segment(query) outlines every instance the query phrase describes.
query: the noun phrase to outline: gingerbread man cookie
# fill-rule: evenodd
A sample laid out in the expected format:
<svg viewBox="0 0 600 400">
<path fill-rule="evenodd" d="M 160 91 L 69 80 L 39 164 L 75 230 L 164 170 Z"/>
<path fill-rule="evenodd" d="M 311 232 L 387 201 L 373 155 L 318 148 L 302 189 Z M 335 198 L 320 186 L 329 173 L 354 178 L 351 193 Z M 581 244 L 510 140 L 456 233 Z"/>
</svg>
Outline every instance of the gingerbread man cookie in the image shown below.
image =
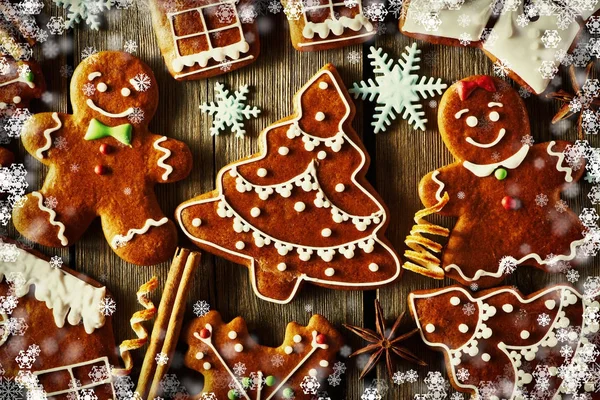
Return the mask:
<svg viewBox="0 0 600 400">
<path fill-rule="evenodd" d="M 255 400 L 285 399 L 308 400 L 314 398 L 318 388 L 332 372 L 335 356 L 342 344 L 341 336 L 324 317 L 314 314 L 306 327 L 295 323 L 288 324 L 283 345 L 274 348 L 260 345 L 249 333 L 244 320 L 240 317 L 236 318 L 228 323 L 223 322 L 219 313 L 211 310 L 206 316 L 195 319 L 184 334 L 189 347 L 184 360 L 185 365 L 201 373 L 204 377 L 204 386 L 202 392 L 196 398 L 236 399 Z"/>
<path fill-rule="evenodd" d="M 446 275 L 465 284 L 477 283 L 481 287 L 488 287 L 499 283 L 520 264 L 535 266 L 548 272 L 558 272 L 557 263 L 572 260 L 576 255 L 576 247 L 584 242 L 582 232 L 584 228 L 576 214 L 569 210 L 565 201 L 560 198 L 561 189 L 580 178 L 584 169 L 574 170 L 565 165 L 563 151 L 569 142 L 561 141 L 534 144 L 530 132 L 527 111 L 519 95 L 506 82 L 487 76 L 472 76 L 458 82 L 449 88 L 441 99 L 438 120 L 441 136 L 456 161 L 426 175 L 420 182 L 419 193 L 424 206 L 431 207 L 441 201 L 445 192 L 449 193 L 449 201 L 438 213 L 458 218 L 443 252 L 441 263 Z"/>
<path fill-rule="evenodd" d="M 458 390 L 473 394 L 476 398 L 499 399 L 532 399 L 547 400 L 559 398 L 565 394 L 587 396 L 597 390 L 593 375 L 584 373 L 576 375 L 575 371 L 583 371 L 597 362 L 598 352 L 595 347 L 599 327 L 597 318 L 598 302 L 577 292 L 573 287 L 558 284 L 525 297 L 512 287 L 501 287 L 479 293 L 475 295 L 458 286 L 412 292 L 408 299 L 410 311 L 417 324 L 424 342 L 429 346 L 444 353 L 451 384 Z"/>
<path fill-rule="evenodd" d="M 139 59 L 125 52 L 101 52 L 83 61 L 77 68 L 71 81 L 71 96 L 74 114 L 50 113 L 37 114 L 25 124 L 21 136 L 24 146 L 31 155 L 50 168 L 42 189 L 29 194 L 24 206 L 13 209 L 14 226 L 27 238 L 43 245 L 57 247 L 70 245 L 78 240 L 96 216 L 100 217 L 105 237 L 114 251 L 126 261 L 141 265 L 151 265 L 167 260 L 175 252 L 177 237 L 175 225 L 165 217 L 157 201 L 153 188 L 156 183 L 171 183 L 185 178 L 191 170 L 191 153 L 184 143 L 148 132 L 148 125 L 158 105 L 158 88 L 152 70 Z"/>
<path fill-rule="evenodd" d="M 337 289 L 369 289 L 391 282 L 399 276 L 401 270 L 398 257 L 384 236 L 388 221 L 386 207 L 365 178 L 370 158 L 350 124 L 356 110 L 333 65 L 326 65 L 298 93 L 295 99 L 297 113 L 274 124 L 261 133 L 261 153 L 222 168 L 217 177 L 217 189 L 188 201 L 178 207 L 176 217 L 185 234 L 201 248 L 248 267 L 255 293 L 263 299 L 283 303 L 291 301 L 303 281 Z"/>
<path fill-rule="evenodd" d="M 11 56 L 0 54 L 0 113 L 11 105 L 18 107 L 27 107 L 31 99 L 40 97 L 45 90 L 45 81 L 39 65 L 35 62 L 31 61 L 15 61 Z"/>
</svg>

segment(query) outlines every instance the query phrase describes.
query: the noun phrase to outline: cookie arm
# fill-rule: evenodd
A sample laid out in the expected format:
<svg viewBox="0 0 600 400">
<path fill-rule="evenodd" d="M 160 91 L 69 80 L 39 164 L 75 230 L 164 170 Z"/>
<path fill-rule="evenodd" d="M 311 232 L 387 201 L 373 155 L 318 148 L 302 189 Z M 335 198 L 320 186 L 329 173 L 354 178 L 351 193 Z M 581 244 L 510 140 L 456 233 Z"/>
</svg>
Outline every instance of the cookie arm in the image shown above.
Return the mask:
<svg viewBox="0 0 600 400">
<path fill-rule="evenodd" d="M 153 135 L 150 141 L 148 150 L 149 154 L 148 161 L 148 166 L 150 174 L 155 182 L 162 183 L 172 183 L 184 179 L 190 173 L 192 165 L 192 156 L 189 147 L 184 143 L 180 141 L 168 138 L 164 136 Z"/>
<path fill-rule="evenodd" d="M 63 127 L 67 116 L 54 112 L 52 113 L 42 113 L 34 115 L 26 121 L 21 130 L 21 140 L 26 150 L 35 158 L 44 164 L 49 165 L 49 151 L 51 150 L 54 137 Z"/>
<path fill-rule="evenodd" d="M 570 165 L 566 161 L 563 153 L 566 147 L 574 144 L 567 141 L 558 140 L 540 144 L 535 146 L 537 150 L 541 153 L 542 157 L 549 157 L 550 161 L 547 165 L 547 172 L 546 179 L 551 179 L 558 184 L 565 183 L 575 182 L 579 180 L 585 172 L 585 169 L 583 163 L 577 170 L 570 168 Z"/>
</svg>

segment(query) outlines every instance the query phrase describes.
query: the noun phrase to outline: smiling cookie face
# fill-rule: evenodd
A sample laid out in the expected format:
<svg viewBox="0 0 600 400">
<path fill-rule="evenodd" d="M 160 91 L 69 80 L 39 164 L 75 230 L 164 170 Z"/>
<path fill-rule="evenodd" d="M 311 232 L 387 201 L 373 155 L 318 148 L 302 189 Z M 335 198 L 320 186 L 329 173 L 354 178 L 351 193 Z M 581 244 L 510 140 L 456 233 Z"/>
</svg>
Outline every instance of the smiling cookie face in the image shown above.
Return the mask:
<svg viewBox="0 0 600 400">
<path fill-rule="evenodd" d="M 89 57 L 80 64 L 75 71 L 71 84 L 71 97 L 73 101 L 74 114 L 83 121 L 88 121 L 94 118 L 106 125 L 113 126 L 127 123 L 147 125 L 155 112 L 158 102 L 158 89 L 154 75 L 150 68 L 137 58 L 122 52 L 101 52 Z"/>
<path fill-rule="evenodd" d="M 456 83 L 447 90 L 442 98 L 438 115 L 438 121 L 441 135 L 445 143 L 451 152 L 457 159 L 469 161 L 478 164 L 487 164 L 506 159 L 517 152 L 523 146 L 522 137 L 530 134 L 529 121 L 526 109 L 517 92 L 510 87 L 506 82 L 487 76 L 472 76 Z"/>
</svg>

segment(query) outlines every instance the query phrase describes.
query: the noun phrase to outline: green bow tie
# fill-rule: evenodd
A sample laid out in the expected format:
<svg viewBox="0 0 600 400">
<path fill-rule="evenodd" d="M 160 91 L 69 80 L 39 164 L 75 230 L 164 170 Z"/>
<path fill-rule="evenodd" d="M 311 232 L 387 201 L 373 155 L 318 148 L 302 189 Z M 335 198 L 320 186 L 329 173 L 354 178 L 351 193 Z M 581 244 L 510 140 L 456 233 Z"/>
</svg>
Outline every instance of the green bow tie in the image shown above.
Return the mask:
<svg viewBox="0 0 600 400">
<path fill-rule="evenodd" d="M 95 118 L 90 121 L 88 129 L 84 138 L 86 140 L 95 140 L 110 136 L 122 143 L 129 146 L 131 145 L 132 131 L 132 124 L 124 124 L 114 127 L 110 127 L 105 125 L 96 119 Z"/>
</svg>

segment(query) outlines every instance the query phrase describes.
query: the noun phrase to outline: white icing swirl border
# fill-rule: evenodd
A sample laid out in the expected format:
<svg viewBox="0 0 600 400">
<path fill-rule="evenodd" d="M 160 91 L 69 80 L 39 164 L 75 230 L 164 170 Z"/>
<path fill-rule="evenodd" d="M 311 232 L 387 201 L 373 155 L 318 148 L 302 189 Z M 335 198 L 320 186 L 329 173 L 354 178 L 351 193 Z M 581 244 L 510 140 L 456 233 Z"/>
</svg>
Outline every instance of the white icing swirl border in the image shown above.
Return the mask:
<svg viewBox="0 0 600 400">
<path fill-rule="evenodd" d="M 62 128 L 62 123 L 56 112 L 52 112 L 52 118 L 57 124 L 56 126 L 45 130 L 42 135 L 45 137 L 46 141 L 45 145 L 36 151 L 36 156 L 41 159 L 44 158 L 43 152 L 49 150 L 52 144 L 52 142 L 50 134 Z"/>
<path fill-rule="evenodd" d="M 68 240 L 64 233 L 66 229 L 64 224 L 56 220 L 56 213 L 54 210 L 44 206 L 43 203 L 43 195 L 37 191 L 33 191 L 31 194 L 38 199 L 38 206 L 40 210 L 44 211 L 49 214 L 49 221 L 51 225 L 59 227 L 59 231 L 57 235 L 58 238 L 61 242 L 62 246 L 68 246 Z"/>
<path fill-rule="evenodd" d="M 154 149 L 158 150 L 163 152 L 165 154 L 157 161 L 157 165 L 165 170 L 161 178 L 165 181 L 168 180 L 169 175 L 173 172 L 173 167 L 163 162 L 168 159 L 171 155 L 171 151 L 164 147 L 160 146 L 160 142 L 161 143 L 168 140 L 167 136 L 163 136 L 155 141 L 153 145 Z"/>
<path fill-rule="evenodd" d="M 151 227 L 158 227 L 163 225 L 167 223 L 169 218 L 164 217 L 158 221 L 148 218 L 142 228 L 130 228 L 126 235 L 122 235 L 118 234 L 113 237 L 111 241 L 111 246 L 115 249 L 121 247 L 125 245 L 132 240 L 135 235 L 142 235 L 146 233 Z"/>
</svg>

